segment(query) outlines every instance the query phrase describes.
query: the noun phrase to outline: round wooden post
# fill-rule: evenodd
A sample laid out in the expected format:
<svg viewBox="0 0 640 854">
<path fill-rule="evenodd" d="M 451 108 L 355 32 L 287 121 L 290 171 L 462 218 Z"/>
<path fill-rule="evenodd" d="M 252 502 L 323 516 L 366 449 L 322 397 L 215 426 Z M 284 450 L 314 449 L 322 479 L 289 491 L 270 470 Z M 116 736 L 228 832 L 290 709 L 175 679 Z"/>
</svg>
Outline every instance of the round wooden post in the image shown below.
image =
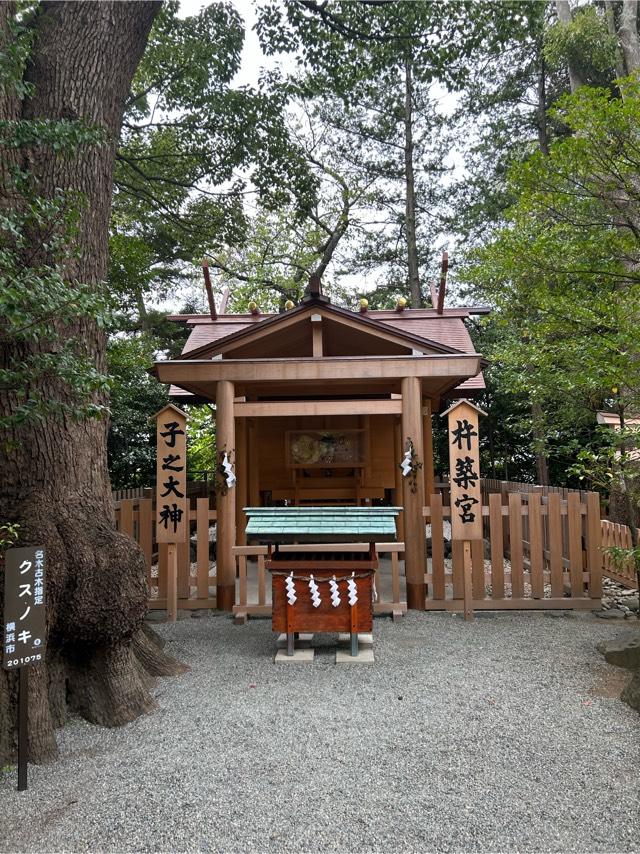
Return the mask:
<svg viewBox="0 0 640 854">
<path fill-rule="evenodd" d="M 399 465 L 403 455 L 402 428 L 401 420 L 398 418 L 394 423 L 394 471 L 395 477 L 394 502 L 399 505 L 403 500 L 403 480 L 401 471 Z M 405 535 L 404 526 L 404 513 L 400 513 L 397 519 L 397 525 L 398 539 L 403 542 Z"/>
<path fill-rule="evenodd" d="M 237 478 L 236 491 L 236 527 L 237 545 L 246 545 L 245 529 L 247 520 L 242 509 L 248 505 L 248 460 L 247 437 L 247 422 L 245 418 L 238 418 L 236 424 L 236 440 L 235 469 Z"/>
<path fill-rule="evenodd" d="M 431 400 L 425 400 L 423 404 L 423 429 L 424 451 L 424 470 L 425 494 L 426 504 L 430 506 L 430 500 L 431 496 L 434 492 L 434 485 L 435 481 L 434 474 L 433 445 L 432 420 L 432 407 Z"/>
<path fill-rule="evenodd" d="M 403 478 L 403 492 L 405 543 L 405 567 L 408 609 L 425 610 L 426 590 L 424 578 L 426 571 L 426 537 L 423 510 L 425 496 L 423 471 L 418 471 L 415 480 L 410 475 Z M 424 464 L 424 454 L 421 385 L 419 378 L 411 377 L 402 379 L 402 438 L 403 454 L 409 439 L 412 442 L 417 462 Z"/>
<path fill-rule="evenodd" d="M 236 528 L 236 486 L 231 486 L 224 495 L 220 490 L 217 495 L 217 607 L 221 610 L 231 611 L 235 602 L 235 561 L 232 551 L 235 544 Z M 236 458 L 234 412 L 234 384 L 225 380 L 218 382 L 216 398 L 216 446 L 218 455 L 226 450 L 235 467 Z"/>
</svg>

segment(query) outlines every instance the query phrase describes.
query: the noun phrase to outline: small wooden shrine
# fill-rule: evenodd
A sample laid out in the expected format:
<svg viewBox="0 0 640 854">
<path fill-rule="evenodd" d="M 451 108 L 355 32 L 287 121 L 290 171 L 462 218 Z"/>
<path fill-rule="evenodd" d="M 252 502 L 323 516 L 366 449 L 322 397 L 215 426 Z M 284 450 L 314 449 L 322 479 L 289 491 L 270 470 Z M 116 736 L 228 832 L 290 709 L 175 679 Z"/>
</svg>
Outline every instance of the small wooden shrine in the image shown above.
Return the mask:
<svg viewBox="0 0 640 854">
<path fill-rule="evenodd" d="M 349 633 L 351 640 L 351 655 L 358 656 L 358 633 L 370 633 L 373 627 L 374 574 L 378 567 L 376 542 L 396 539 L 396 517 L 400 508 L 383 506 L 288 507 L 244 508 L 249 520 L 246 530 L 248 542 L 268 545 L 267 567 L 272 577 L 272 627 L 274 631 L 287 634 L 287 656 L 294 656 L 294 638 L 297 633 L 335 632 Z M 354 552 L 346 543 L 368 543 L 368 552 Z M 294 543 L 295 551 L 280 551 L 280 545 Z"/>
<path fill-rule="evenodd" d="M 431 420 L 445 400 L 471 397 L 483 389 L 482 357 L 476 353 L 464 322 L 472 315 L 488 313 L 486 308 L 443 308 L 443 294 L 434 294 L 434 309 L 407 309 L 401 299 L 394 310 L 351 310 L 332 304 L 322 292 L 319 280 L 312 276 L 307 293 L 300 304 L 280 314 L 243 314 L 177 315 L 170 319 L 188 326 L 192 332 L 179 359 L 155 362 L 154 371 L 159 381 L 171 385 L 171 398 L 177 403 L 215 403 L 218 464 L 231 474 L 229 487 L 223 479 L 217 494 L 217 606 L 230 611 L 234 605 L 236 570 L 232 547 L 246 543 L 246 508 L 275 505 L 397 505 L 403 508 L 398 521 L 400 538 L 404 540 L 408 608 L 424 608 L 426 548 L 423 508 L 434 483 Z"/>
</svg>

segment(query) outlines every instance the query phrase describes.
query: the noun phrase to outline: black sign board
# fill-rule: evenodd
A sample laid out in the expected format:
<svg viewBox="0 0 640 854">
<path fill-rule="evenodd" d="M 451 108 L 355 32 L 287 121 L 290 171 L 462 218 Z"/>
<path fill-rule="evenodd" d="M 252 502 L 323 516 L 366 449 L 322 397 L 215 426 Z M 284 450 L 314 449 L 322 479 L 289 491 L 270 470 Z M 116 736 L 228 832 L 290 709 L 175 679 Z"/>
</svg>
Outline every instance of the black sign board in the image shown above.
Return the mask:
<svg viewBox="0 0 640 854">
<path fill-rule="evenodd" d="M 45 582 L 45 555 L 44 548 L 38 546 L 9 549 L 5 552 L 3 664 L 5 669 L 16 669 L 43 661 L 46 639 Z"/>
</svg>

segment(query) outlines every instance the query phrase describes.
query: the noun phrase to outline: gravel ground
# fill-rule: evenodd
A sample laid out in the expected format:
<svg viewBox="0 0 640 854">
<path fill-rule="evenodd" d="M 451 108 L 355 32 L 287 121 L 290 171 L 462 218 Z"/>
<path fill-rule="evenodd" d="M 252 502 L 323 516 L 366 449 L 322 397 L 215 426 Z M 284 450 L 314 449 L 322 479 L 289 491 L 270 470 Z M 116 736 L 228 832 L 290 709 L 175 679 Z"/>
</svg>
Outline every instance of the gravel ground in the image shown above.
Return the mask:
<svg viewBox="0 0 640 854">
<path fill-rule="evenodd" d="M 333 646 L 319 647 L 314 664 L 273 665 L 274 638 L 268 621 L 253 621 L 241 628 L 220 614 L 159 627 L 170 652 L 192 666 L 188 674 L 158 683 L 158 711 L 123 728 L 108 731 L 75 719 L 58 734 L 62 758 L 52 766 L 30 769 L 30 791 L 15 793 L 15 772 L 0 774 L 0 846 L 3 851 L 271 851 L 275 852 L 322 851 L 638 851 L 638 809 L 640 805 L 640 717 L 616 698 L 627 677 L 595 653 L 595 643 L 621 634 L 621 625 L 584 614 L 563 615 L 504 613 L 478 615 L 473 625 L 448 614 L 409 615 L 399 623 L 379 619 L 375 625 L 375 665 L 333 665 Z"/>
</svg>

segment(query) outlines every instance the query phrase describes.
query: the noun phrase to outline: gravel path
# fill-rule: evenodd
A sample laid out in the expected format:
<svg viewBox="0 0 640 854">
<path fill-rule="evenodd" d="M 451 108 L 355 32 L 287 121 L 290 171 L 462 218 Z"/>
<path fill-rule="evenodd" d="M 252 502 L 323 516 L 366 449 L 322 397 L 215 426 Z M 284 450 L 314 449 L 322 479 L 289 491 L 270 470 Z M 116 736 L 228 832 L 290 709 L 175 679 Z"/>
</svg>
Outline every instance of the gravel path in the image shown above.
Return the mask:
<svg viewBox="0 0 640 854">
<path fill-rule="evenodd" d="M 15 773 L 0 775 L 0 848 L 4 851 L 271 851 L 275 852 L 322 851 L 639 851 L 638 814 L 640 803 L 640 717 L 615 698 L 627 676 L 603 661 L 594 648 L 597 642 L 620 634 L 621 626 L 586 615 L 504 614 L 480 614 L 472 625 L 448 614 L 409 615 L 399 623 L 379 619 L 375 625 L 375 665 L 333 665 L 332 647 L 320 647 L 313 665 L 273 665 L 274 638 L 268 621 L 253 621 L 241 628 L 222 615 L 180 621 L 174 626 L 160 626 L 170 652 L 192 666 L 188 675 L 158 683 L 158 711 L 119 730 L 105 730 L 75 719 L 59 733 L 61 760 L 52 766 L 30 769 L 29 792 L 15 793 Z"/>
</svg>

